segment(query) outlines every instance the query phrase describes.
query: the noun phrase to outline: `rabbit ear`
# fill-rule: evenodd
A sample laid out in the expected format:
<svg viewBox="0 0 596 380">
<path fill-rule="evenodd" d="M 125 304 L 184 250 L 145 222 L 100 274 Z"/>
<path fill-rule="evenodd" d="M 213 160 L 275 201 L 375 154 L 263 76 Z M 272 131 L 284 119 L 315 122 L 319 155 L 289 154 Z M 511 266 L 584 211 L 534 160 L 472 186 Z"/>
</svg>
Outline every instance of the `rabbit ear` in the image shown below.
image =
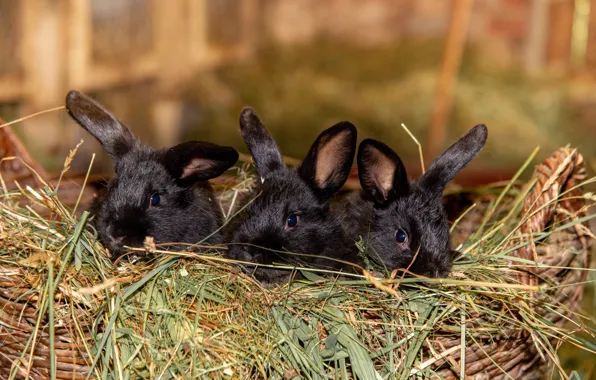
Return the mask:
<svg viewBox="0 0 596 380">
<path fill-rule="evenodd" d="M 323 198 L 329 198 L 343 186 L 347 179 L 353 163 L 356 148 L 357 132 L 355 126 L 348 122 L 341 122 L 322 132 L 311 147 L 306 157 L 298 170 L 298 174 Z"/>
<path fill-rule="evenodd" d="M 286 167 L 277 145 L 252 108 L 246 108 L 241 111 L 240 118 L 240 127 L 243 138 L 247 145 L 253 157 L 254 163 L 257 171 L 260 176 L 264 176 L 273 171 Z"/>
<path fill-rule="evenodd" d="M 367 139 L 362 141 L 359 147 L 357 160 L 359 177 L 361 185 L 364 191 L 373 198 L 377 205 L 384 205 L 401 196 L 407 195 L 409 191 L 409 185 L 406 170 L 399 156 L 387 145 L 379 141 L 371 139 Z"/>
<path fill-rule="evenodd" d="M 66 108 L 70 116 L 79 124 L 99 141 L 107 153 L 111 155 L 114 159 L 118 159 L 127 153 L 136 144 L 136 139 L 130 130 L 125 126 L 112 114 L 96 101 L 85 95 L 77 91 L 72 90 L 67 94 L 66 101 Z"/>
<path fill-rule="evenodd" d="M 174 146 L 167 151 L 165 157 L 165 165 L 172 176 L 185 182 L 194 182 L 207 180 L 219 176 L 238 161 L 238 154 L 236 150 L 230 147 L 218 145 L 206 142 L 196 141 L 190 141 Z"/>
<path fill-rule="evenodd" d="M 485 125 L 477 125 L 468 132 L 437 158 L 433 162 L 427 172 L 423 175 L 419 181 L 420 185 L 440 195 L 444 190 L 447 185 L 479 152 L 485 144 L 488 134 L 487 129 Z"/>
</svg>

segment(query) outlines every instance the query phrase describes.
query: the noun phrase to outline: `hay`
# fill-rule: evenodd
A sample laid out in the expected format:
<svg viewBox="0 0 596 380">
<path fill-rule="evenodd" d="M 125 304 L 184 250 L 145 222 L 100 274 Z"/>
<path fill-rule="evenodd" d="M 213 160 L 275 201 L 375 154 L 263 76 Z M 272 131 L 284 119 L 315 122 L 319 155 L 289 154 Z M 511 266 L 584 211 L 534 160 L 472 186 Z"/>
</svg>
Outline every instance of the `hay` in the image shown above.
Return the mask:
<svg viewBox="0 0 596 380">
<path fill-rule="evenodd" d="M 145 248 L 156 255 L 149 262 L 111 264 L 89 225 L 89 213 L 75 215 L 60 202 L 50 184 L 38 189 L 3 190 L 0 205 L 0 378 L 21 378 L 203 378 L 346 379 L 404 378 L 410 376 L 456 378 L 465 370 L 466 376 L 503 378 L 535 375 L 549 368 L 565 376 L 557 360 L 557 348 L 565 341 L 590 351 L 596 349 L 578 336 L 580 332 L 592 334 L 587 317 L 576 311 L 587 269 L 587 247 L 593 235 L 585 226 L 596 198 L 590 193 L 582 193 L 579 186 L 596 180 L 583 180 L 581 156 L 565 147 L 542 167 L 542 175 L 526 186 L 509 185 L 475 190 L 474 203 L 453 227 L 454 240 L 461 243 L 452 274 L 449 279 L 423 279 L 395 273 L 386 280 L 367 279 L 369 273 L 339 278 L 318 271 L 295 268 L 309 280 L 265 288 L 219 255 L 225 247 L 201 247 L 202 253 L 170 252 L 149 242 Z M 236 185 L 219 189 L 225 215 L 234 216 L 231 211 L 255 181 L 241 169 Z M 48 209 L 52 218 L 43 218 L 31 207 L 18 206 L 25 197 L 29 204 Z M 541 217 L 548 223 L 536 228 L 536 216 L 545 213 L 555 217 Z"/>
</svg>

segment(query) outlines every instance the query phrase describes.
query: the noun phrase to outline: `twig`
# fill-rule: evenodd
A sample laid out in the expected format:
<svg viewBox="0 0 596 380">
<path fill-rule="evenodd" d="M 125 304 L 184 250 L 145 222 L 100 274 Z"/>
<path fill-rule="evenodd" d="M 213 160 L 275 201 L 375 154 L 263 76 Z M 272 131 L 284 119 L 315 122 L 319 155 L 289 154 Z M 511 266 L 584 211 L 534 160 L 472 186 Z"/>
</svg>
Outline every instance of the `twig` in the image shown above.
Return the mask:
<svg viewBox="0 0 596 380">
<path fill-rule="evenodd" d="M 38 112 L 30 115 L 25 116 L 7 123 L 0 125 L 0 129 L 20 122 L 40 115 L 52 112 L 63 109 L 65 109 L 65 106 L 60 106 L 58 107 L 57 107 L 41 111 Z"/>
<path fill-rule="evenodd" d="M 415 143 L 418 147 L 422 175 L 423 174 L 425 173 L 425 165 L 424 160 L 422 147 L 418 140 L 416 138 L 406 126 L 403 122 L 401 125 L 404 130 L 405 130 Z"/>
</svg>

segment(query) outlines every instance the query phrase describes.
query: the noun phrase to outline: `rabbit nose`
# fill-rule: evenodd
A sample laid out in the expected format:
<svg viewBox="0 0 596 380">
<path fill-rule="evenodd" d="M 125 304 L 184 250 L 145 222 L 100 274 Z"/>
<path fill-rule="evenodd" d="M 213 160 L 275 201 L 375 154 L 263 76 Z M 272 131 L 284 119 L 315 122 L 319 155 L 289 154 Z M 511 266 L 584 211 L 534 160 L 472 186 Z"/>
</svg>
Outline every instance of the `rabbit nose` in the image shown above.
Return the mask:
<svg viewBox="0 0 596 380">
<path fill-rule="evenodd" d="M 107 227 L 107 233 L 110 237 L 112 240 L 119 239 L 121 240 L 126 237 L 126 232 L 125 234 L 124 228 L 121 223 L 113 222 L 111 222 Z"/>
<path fill-rule="evenodd" d="M 262 247 L 275 250 L 278 250 L 282 248 L 283 244 L 279 235 L 273 230 L 269 230 L 265 231 L 262 231 L 259 235 L 250 240 L 251 245 L 258 247 Z"/>
<path fill-rule="evenodd" d="M 110 236 L 111 244 L 114 245 L 122 245 L 124 238 L 125 237 L 116 237 Z"/>
<path fill-rule="evenodd" d="M 119 249 L 121 248 L 124 242 L 125 236 L 119 232 L 123 232 L 116 229 L 114 225 L 110 224 L 107 229 L 108 236 L 107 237 L 109 241 L 109 246 L 110 250 L 114 250 Z"/>
<path fill-rule="evenodd" d="M 267 254 L 265 253 L 276 254 L 271 251 L 277 251 L 282 249 L 282 245 L 277 238 L 268 236 L 258 238 L 251 241 L 251 245 L 250 250 L 260 254 Z"/>
<path fill-rule="evenodd" d="M 112 255 L 116 256 L 120 256 L 123 252 L 123 248 L 122 239 L 120 238 L 118 239 L 110 238 L 110 241 L 107 248 L 108 248 Z"/>
<path fill-rule="evenodd" d="M 281 245 L 276 244 L 273 242 L 269 242 L 260 240 L 252 243 L 248 248 L 249 255 L 253 258 L 251 261 L 263 264 L 271 264 L 276 261 L 279 261 L 279 257 L 280 253 L 277 251 L 281 251 Z"/>
<path fill-rule="evenodd" d="M 251 261 L 252 256 L 249 251 L 249 249 L 247 246 L 238 244 L 239 245 L 233 245 L 230 249 L 230 257 L 234 259 L 235 260 L 243 261 L 247 261 L 247 262 Z"/>
<path fill-rule="evenodd" d="M 144 238 L 144 234 L 140 234 L 134 229 L 138 226 L 130 223 L 125 223 L 115 222 L 110 225 L 108 233 L 109 233 L 108 237 L 111 243 L 112 249 L 121 249 L 125 246 L 136 247 L 142 245 Z"/>
<path fill-rule="evenodd" d="M 108 234 L 109 232 L 110 237 L 114 242 L 118 241 L 120 244 L 126 237 L 126 233 L 125 228 L 121 225 L 111 224 L 108 229 Z"/>
</svg>

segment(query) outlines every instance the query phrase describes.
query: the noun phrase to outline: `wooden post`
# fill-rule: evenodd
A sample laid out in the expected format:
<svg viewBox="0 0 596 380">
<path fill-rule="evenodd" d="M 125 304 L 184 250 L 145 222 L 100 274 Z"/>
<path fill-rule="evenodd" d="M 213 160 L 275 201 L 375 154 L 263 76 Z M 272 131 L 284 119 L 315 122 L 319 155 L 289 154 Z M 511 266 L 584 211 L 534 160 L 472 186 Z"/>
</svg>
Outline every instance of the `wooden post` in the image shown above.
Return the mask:
<svg viewBox="0 0 596 380">
<path fill-rule="evenodd" d="M 455 0 L 452 12 L 450 27 L 447 38 L 442 66 L 437 85 L 434 107 L 432 114 L 432 119 L 427 140 L 427 157 L 434 157 L 439 153 L 443 146 L 445 139 L 445 129 L 449 116 L 452 105 L 452 95 L 460 65 L 465 43 L 466 36 L 471 12 L 473 4 L 473 0 Z"/>
<path fill-rule="evenodd" d="M 179 142 L 181 132 L 179 127 L 182 119 L 183 107 L 179 86 L 191 76 L 193 65 L 189 50 L 192 45 L 191 32 L 189 21 L 195 18 L 193 14 L 189 14 L 192 10 L 192 2 L 181 2 L 174 6 L 167 2 L 155 2 L 152 10 L 154 23 L 153 29 L 156 37 L 156 49 L 160 62 L 160 69 L 157 76 L 158 96 L 153 99 L 150 110 L 155 134 L 155 139 L 159 145 L 166 147 L 173 145 Z"/>
<path fill-rule="evenodd" d="M 207 38 L 207 19 L 206 0 L 198 0 L 190 2 L 188 13 L 192 16 L 189 20 L 189 35 L 191 40 L 189 45 L 192 63 L 197 65 L 200 67 L 205 67 L 212 59 L 211 53 L 209 49 Z"/>
<path fill-rule="evenodd" d="M 90 0 L 66 0 L 66 21 L 66 75 L 65 86 L 62 97 L 63 101 L 68 90 L 76 90 L 88 93 L 90 89 L 86 86 L 88 78 L 92 76 L 90 68 L 92 45 L 92 15 Z M 69 117 L 65 117 L 65 126 L 68 130 L 65 141 L 72 149 L 81 139 L 85 143 L 78 149 L 77 158 L 73 164 L 73 171 L 83 171 L 87 169 L 91 156 L 95 153 L 102 152 L 100 144 L 75 122 Z M 106 156 L 101 153 L 94 164 L 94 169 L 102 166 L 107 160 Z"/>
<path fill-rule="evenodd" d="M 256 43 L 258 36 L 257 28 L 258 8 L 257 0 L 242 0 L 242 23 L 243 39 L 241 42 L 241 54 L 243 59 L 253 56 L 256 47 Z"/>
<path fill-rule="evenodd" d="M 86 79 L 90 74 L 90 65 L 92 46 L 92 24 L 91 5 L 89 0 L 68 0 L 67 11 L 68 28 L 67 33 L 67 59 L 68 71 L 67 82 L 69 89 L 77 89 L 81 90 L 86 84 Z"/>
<path fill-rule="evenodd" d="M 596 0 L 590 0 L 589 20 L 587 50 L 586 62 L 588 69 L 596 73 Z"/>
<path fill-rule="evenodd" d="M 525 69 L 529 72 L 534 73 L 544 68 L 546 45 L 547 31 L 549 12 L 549 3 L 545 0 L 532 0 L 531 3 L 528 38 L 526 42 L 524 61 Z"/>
<path fill-rule="evenodd" d="M 190 39 L 189 20 L 193 19 L 194 15 L 190 15 L 191 7 L 191 3 L 182 1 L 175 4 L 164 2 L 154 2 L 152 7 L 153 17 L 154 49 L 160 63 L 159 80 L 163 82 L 177 82 L 171 80 L 178 75 L 185 75 L 180 71 L 185 71 L 184 69 L 189 66 L 188 60 L 189 58 L 188 53 L 189 45 L 194 42 Z"/>
<path fill-rule="evenodd" d="M 560 0 L 550 4 L 550 26 L 547 53 L 547 57 L 550 68 L 560 72 L 568 71 L 571 59 L 572 32 L 574 16 L 574 0 Z"/>
<path fill-rule="evenodd" d="M 5 35 L 1 33 L 8 32 L 4 24 L 0 31 L 0 54 L 3 64 L 0 73 L 0 103 L 11 103 L 16 101 L 24 95 L 24 90 L 23 79 L 20 74 L 24 66 L 28 51 L 24 42 L 24 38 L 18 38 L 23 35 L 25 19 L 24 2 L 3 2 L 0 6 L 0 22 L 9 23 L 11 18 L 14 20 L 10 26 L 11 35 Z M 0 104 L 0 111 L 2 106 Z"/>
<path fill-rule="evenodd" d="M 65 50 L 63 37 L 65 24 L 63 17 L 63 3 L 50 0 L 26 0 L 21 3 L 23 7 L 23 41 L 25 45 L 24 68 L 26 84 L 26 95 L 21 114 L 25 115 L 61 105 L 64 101 L 64 54 Z M 21 131 L 29 147 L 38 160 L 42 158 L 49 164 L 51 169 L 58 169 L 63 165 L 64 157 L 52 159 L 64 144 L 63 113 L 56 112 L 26 120 Z"/>
</svg>

